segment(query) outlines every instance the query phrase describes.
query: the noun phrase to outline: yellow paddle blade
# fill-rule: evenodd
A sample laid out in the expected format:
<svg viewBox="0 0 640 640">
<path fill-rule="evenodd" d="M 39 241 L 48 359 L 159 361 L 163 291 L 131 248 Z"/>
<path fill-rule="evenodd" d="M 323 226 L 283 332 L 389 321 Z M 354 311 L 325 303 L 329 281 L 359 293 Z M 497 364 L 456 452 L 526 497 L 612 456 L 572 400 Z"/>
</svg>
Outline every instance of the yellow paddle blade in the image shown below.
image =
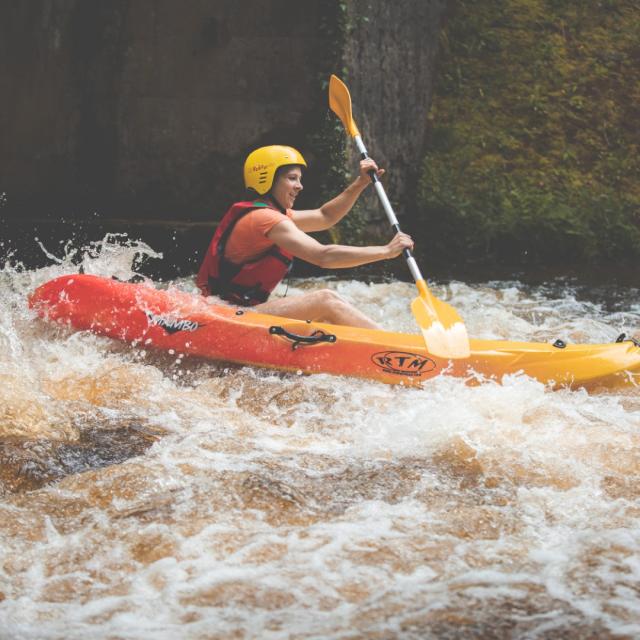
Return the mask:
<svg viewBox="0 0 640 640">
<path fill-rule="evenodd" d="M 337 76 L 331 74 L 329 86 L 329 105 L 332 111 L 338 116 L 349 133 L 353 137 L 361 135 L 352 116 L 351 98 L 347 87 Z"/>
<path fill-rule="evenodd" d="M 414 315 L 422 331 L 428 351 L 435 356 L 449 359 L 466 358 L 470 357 L 470 346 L 465 326 L 461 318 L 452 307 L 434 297 L 429 290 L 424 280 L 413 272 L 420 273 L 414 260 L 415 269 L 411 268 L 420 294 L 412 303 L 411 307 Z M 360 134 L 352 115 L 351 97 L 347 87 L 337 76 L 331 74 L 329 86 L 329 104 L 331 109 L 340 119 L 350 135 L 359 138 Z M 385 208 L 386 195 L 383 189 L 376 189 L 394 229 L 400 230 L 389 202 Z M 411 254 L 407 253 L 407 258 L 413 260 Z"/>
<path fill-rule="evenodd" d="M 413 300 L 411 307 L 413 314 L 421 329 L 428 351 L 435 356 L 450 359 L 468 358 L 470 354 L 470 345 L 465 325 L 455 309 L 432 295 L 424 280 L 420 280 L 417 284 L 420 295 Z"/>
</svg>

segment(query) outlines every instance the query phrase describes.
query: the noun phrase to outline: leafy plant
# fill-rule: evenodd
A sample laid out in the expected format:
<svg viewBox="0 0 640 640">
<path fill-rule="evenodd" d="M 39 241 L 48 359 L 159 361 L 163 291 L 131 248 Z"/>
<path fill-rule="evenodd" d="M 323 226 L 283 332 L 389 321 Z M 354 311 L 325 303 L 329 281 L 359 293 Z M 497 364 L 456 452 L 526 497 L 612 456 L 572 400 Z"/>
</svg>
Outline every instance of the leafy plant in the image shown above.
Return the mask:
<svg viewBox="0 0 640 640">
<path fill-rule="evenodd" d="M 576 0 L 487 0 L 481 3 L 459 0 L 442 39 L 441 62 L 433 107 L 429 115 L 429 146 L 420 187 L 421 222 L 429 227 L 431 237 L 441 238 L 441 255 L 456 250 L 473 260 L 529 261 L 630 260 L 640 258 L 640 85 L 640 25 L 637 2 L 626 0 L 586 3 Z"/>
</svg>

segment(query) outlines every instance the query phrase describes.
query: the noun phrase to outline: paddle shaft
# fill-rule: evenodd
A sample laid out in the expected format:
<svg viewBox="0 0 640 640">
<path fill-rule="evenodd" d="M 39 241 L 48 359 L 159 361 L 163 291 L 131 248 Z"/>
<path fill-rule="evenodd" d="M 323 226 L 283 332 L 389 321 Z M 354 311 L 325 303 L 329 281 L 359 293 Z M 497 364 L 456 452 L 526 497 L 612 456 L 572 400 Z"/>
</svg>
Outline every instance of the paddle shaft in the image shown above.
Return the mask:
<svg viewBox="0 0 640 640">
<path fill-rule="evenodd" d="M 370 170 L 369 175 L 385 212 L 392 227 L 397 233 L 401 232 L 400 226 L 394 211 L 382 184 L 374 170 Z M 410 271 L 416 283 L 424 280 L 419 268 L 410 250 L 407 248 L 402 251 L 407 263 Z M 356 145 L 361 154 L 362 159 L 366 159 L 369 157 L 365 146 L 360 136 L 356 135 L 354 138 Z"/>
</svg>

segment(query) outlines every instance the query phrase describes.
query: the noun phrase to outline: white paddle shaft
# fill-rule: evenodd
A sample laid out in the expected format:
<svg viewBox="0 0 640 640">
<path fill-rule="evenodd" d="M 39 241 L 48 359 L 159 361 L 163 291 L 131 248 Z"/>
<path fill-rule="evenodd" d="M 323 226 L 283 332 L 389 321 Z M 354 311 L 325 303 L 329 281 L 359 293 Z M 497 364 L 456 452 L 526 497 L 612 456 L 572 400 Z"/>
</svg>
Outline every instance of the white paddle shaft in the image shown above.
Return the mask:
<svg viewBox="0 0 640 640">
<path fill-rule="evenodd" d="M 370 171 L 370 176 L 377 194 L 390 223 L 396 232 L 400 232 L 399 222 L 382 184 L 374 171 Z M 410 271 L 415 281 L 424 280 L 419 268 L 409 249 L 404 249 L 403 254 L 407 262 Z M 369 157 L 365 146 L 360 136 L 356 135 L 354 138 L 356 145 L 364 160 Z"/>
</svg>

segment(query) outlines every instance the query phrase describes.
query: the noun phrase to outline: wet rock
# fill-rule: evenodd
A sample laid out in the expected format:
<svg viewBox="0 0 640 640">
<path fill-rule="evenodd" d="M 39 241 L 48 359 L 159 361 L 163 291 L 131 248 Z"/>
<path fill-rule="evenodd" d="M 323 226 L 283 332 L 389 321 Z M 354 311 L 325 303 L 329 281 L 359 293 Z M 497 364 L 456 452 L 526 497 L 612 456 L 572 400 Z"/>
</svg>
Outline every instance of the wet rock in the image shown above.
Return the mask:
<svg viewBox="0 0 640 640">
<path fill-rule="evenodd" d="M 69 416 L 57 411 L 50 401 L 49 397 L 39 393 L 34 387 L 33 381 L 24 376 L 0 374 L 0 440 L 7 438 L 23 439 L 70 440 L 75 440 L 78 435 L 77 430 Z"/>
<path fill-rule="evenodd" d="M 128 425 L 116 428 L 91 427 L 81 431 L 79 439 L 73 442 L 61 442 L 43 439 L 33 440 L 22 438 L 5 438 L 0 440 L 0 493 L 12 493 L 30 491 L 69 475 L 120 463 L 130 458 L 144 453 L 159 437 L 159 432 L 146 429 L 138 425 Z"/>
<path fill-rule="evenodd" d="M 603 478 L 601 485 L 606 494 L 612 499 L 619 499 L 636 500 L 640 495 L 640 479 L 637 475 L 633 476 L 618 476 L 608 475 Z"/>
<path fill-rule="evenodd" d="M 459 481 L 460 487 L 464 488 L 477 485 L 480 481 L 484 474 L 484 470 L 477 457 L 477 453 L 471 446 L 464 442 L 461 438 L 457 437 L 450 441 L 433 456 L 433 460 L 440 469 L 452 477 Z"/>
<path fill-rule="evenodd" d="M 318 513 L 313 502 L 298 488 L 273 478 L 257 474 L 247 474 L 237 486 L 237 490 L 246 508 L 262 510 L 270 523 L 282 523 L 286 521 L 292 524 L 300 524 L 308 522 Z"/>
<path fill-rule="evenodd" d="M 217 607 L 245 607 L 253 609 L 262 609 L 271 611 L 286 608 L 296 603 L 293 595 L 282 590 L 239 581 L 228 581 L 215 584 L 210 587 L 198 590 L 195 594 L 181 598 L 181 603 L 186 606 Z"/>
<path fill-rule="evenodd" d="M 171 557 L 176 555 L 176 544 L 166 536 L 159 534 L 140 535 L 131 548 L 131 553 L 134 559 L 143 564 L 150 564 L 165 557 Z"/>
</svg>

